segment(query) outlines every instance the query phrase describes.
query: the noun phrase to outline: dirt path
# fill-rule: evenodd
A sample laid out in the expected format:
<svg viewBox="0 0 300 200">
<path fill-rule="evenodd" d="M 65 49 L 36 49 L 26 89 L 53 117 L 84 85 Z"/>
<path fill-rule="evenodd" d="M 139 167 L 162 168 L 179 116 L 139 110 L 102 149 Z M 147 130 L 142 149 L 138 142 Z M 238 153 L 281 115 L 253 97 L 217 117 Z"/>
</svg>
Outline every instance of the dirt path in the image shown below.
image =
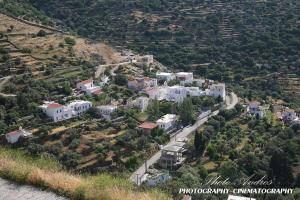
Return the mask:
<svg viewBox="0 0 300 200">
<path fill-rule="evenodd" d="M 12 77 L 13 76 L 6 76 L 8 77 L 1 78 L 0 81 L 1 81 L 0 84 L 0 95 L 6 97 L 12 97 L 17 95 L 14 94 L 7 94 L 1 93 L 2 90 L 4 86 Z"/>
</svg>

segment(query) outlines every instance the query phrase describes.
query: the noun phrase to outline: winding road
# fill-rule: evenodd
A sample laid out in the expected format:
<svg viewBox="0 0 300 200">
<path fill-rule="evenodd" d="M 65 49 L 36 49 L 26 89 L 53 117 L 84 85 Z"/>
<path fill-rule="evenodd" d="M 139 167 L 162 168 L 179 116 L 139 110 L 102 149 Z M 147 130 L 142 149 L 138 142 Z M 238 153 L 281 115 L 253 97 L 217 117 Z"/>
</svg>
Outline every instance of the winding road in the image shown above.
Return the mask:
<svg viewBox="0 0 300 200">
<path fill-rule="evenodd" d="M 16 184 L 0 178 L 0 200 L 67 200 L 66 198 L 57 196 L 57 195 L 51 192 L 43 191 L 38 189 L 31 186 L 18 185 Z"/>
<path fill-rule="evenodd" d="M 2 90 L 4 86 L 12 77 L 13 76 L 7 76 L 0 79 L 1 82 L 0 83 L 0 91 Z M 0 92 L 0 95 L 5 97 L 9 97 L 16 96 L 15 94 L 8 94 L 2 93 Z"/>
<path fill-rule="evenodd" d="M 220 111 L 218 110 L 210 114 L 209 116 L 202 119 L 198 119 L 194 125 L 190 126 L 189 126 L 185 128 L 175 136 L 171 138 L 170 142 L 165 145 L 173 145 L 177 141 L 183 141 L 187 140 L 189 136 L 207 121 L 208 121 L 209 117 L 217 115 Z M 137 181 L 142 177 L 143 177 L 146 172 L 146 168 L 149 169 L 149 167 L 158 161 L 161 155 L 161 150 L 159 150 L 159 151 L 144 163 L 131 175 L 130 180 L 135 183 L 137 184 L 141 181 Z M 239 101 L 237 96 L 235 93 L 231 93 L 230 96 L 227 96 L 226 101 L 226 109 L 230 110 L 230 109 L 234 108 L 234 107 L 238 102 Z"/>
</svg>

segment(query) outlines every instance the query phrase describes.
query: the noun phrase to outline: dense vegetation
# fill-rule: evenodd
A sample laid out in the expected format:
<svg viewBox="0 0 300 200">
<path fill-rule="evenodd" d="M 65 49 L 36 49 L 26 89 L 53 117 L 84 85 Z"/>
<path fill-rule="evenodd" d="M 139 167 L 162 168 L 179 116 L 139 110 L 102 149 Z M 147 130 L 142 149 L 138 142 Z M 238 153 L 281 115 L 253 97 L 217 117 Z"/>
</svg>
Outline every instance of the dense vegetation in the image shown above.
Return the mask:
<svg viewBox="0 0 300 200">
<path fill-rule="evenodd" d="M 194 142 L 190 142 L 189 151 L 187 154 L 189 158 L 185 166 L 175 173 L 177 177 L 165 184 L 161 184 L 159 187 L 171 193 L 175 198 L 178 192 L 178 188 L 197 188 L 202 183 L 204 183 L 212 177 L 222 176 L 220 180 L 229 179 L 230 184 L 225 186 L 227 188 L 248 187 L 295 188 L 299 188 L 299 153 L 300 148 L 299 125 L 285 126 L 277 121 L 274 121 L 271 116 L 260 120 L 243 114 L 242 106 L 238 106 L 234 109 L 229 111 L 221 111 L 219 115 L 211 118 L 203 129 L 199 132 L 195 134 Z M 282 195 L 251 195 L 259 200 L 287 200 L 299 199 L 299 194 L 300 190 L 296 189 L 293 195 L 286 196 Z M 265 176 L 264 180 L 268 181 L 273 180 L 272 185 L 241 185 L 242 180 L 247 177 L 251 177 L 252 181 L 260 179 Z M 223 199 L 227 196 L 217 195 L 195 195 L 193 199 Z M 209 185 L 206 187 L 215 187 Z"/>
<path fill-rule="evenodd" d="M 299 4 L 298 0 L 248 1 L 242 1 L 230 0 L 226 1 L 182 0 L 173 0 L 169 1 L 159 0 L 149 2 L 145 0 L 120 1 L 114 0 L 99 1 L 93 0 L 86 1 L 82 0 L 70 1 L 49 0 L 47 4 L 39 0 L 21 0 L 18 4 L 13 1 L 5 1 L 1 5 L 3 12 L 9 12 L 15 15 L 30 17 L 32 12 L 43 22 L 48 22 L 39 15 L 45 14 L 56 19 L 58 24 L 67 27 L 81 35 L 95 39 L 107 41 L 112 44 L 126 46 L 140 53 L 153 53 L 158 60 L 169 67 L 184 70 L 192 70 L 201 75 L 213 79 L 232 83 L 239 95 L 250 99 L 258 97 L 266 100 L 270 97 L 277 99 L 283 96 L 285 101 L 295 107 L 299 107 L 298 102 L 299 90 L 297 84 L 290 84 L 290 80 L 294 78 L 299 81 L 297 76 L 299 72 L 299 48 L 300 44 L 299 15 Z M 24 4 L 31 8 L 33 12 L 25 11 Z M 11 7 L 15 8 L 24 12 L 11 12 Z M 36 7 L 40 13 L 35 13 Z"/>
<path fill-rule="evenodd" d="M 141 53 L 145 52 L 153 53 L 159 61 L 169 66 L 183 70 L 193 70 L 199 74 L 209 78 L 234 83 L 246 89 L 239 94 L 245 97 L 258 96 L 264 99 L 268 96 L 275 98 L 288 94 L 286 85 L 269 77 L 269 73 L 279 72 L 284 84 L 288 80 L 287 74 L 299 74 L 299 48 L 300 44 L 299 13 L 299 2 L 295 0 L 249 1 L 239 1 L 233 0 L 221 1 L 215 0 L 211 1 L 199 0 L 173 0 L 169 1 L 161 0 L 152 1 L 142 0 L 122 1 L 112 0 L 100 1 L 92 0 L 86 1 L 82 0 L 70 1 L 49 0 L 46 5 L 42 0 L 30 0 L 29 2 L 37 8 L 43 10 L 48 16 L 58 19 L 63 24 L 82 35 L 87 37 L 109 41 L 112 44 L 126 46 Z M 290 98 L 286 98 L 287 102 L 294 102 L 298 100 L 291 95 Z M 261 92 L 249 95 L 249 89 Z"/>
<path fill-rule="evenodd" d="M 132 199 L 136 197 L 147 200 L 158 199 L 169 199 L 166 195 L 156 190 L 146 193 L 135 189 L 132 183 L 127 180 L 115 177 L 105 174 L 99 174 L 94 176 L 88 175 L 84 176 L 76 175 L 66 172 L 61 165 L 47 154 L 40 155 L 33 158 L 25 153 L 25 151 L 15 150 L 8 148 L 0 147 L 0 159 L 1 163 L 0 168 L 0 176 L 22 184 L 27 183 L 42 188 L 46 188 L 57 193 L 68 197 L 71 199 L 81 199 L 79 200 L 90 199 L 98 200 L 107 199 Z"/>
<path fill-rule="evenodd" d="M 295 108 L 299 107 L 299 85 L 291 83 L 291 78 L 299 82 L 300 68 L 300 38 L 299 13 L 300 5 L 298 0 L 247 1 L 227 0 L 152 0 L 132 0 L 128 1 L 110 0 L 48 0 L 46 4 L 43 0 L 4 1 L 0 3 L 0 11 L 29 19 L 36 18 L 46 24 L 50 24 L 47 16 L 56 19 L 56 23 L 89 38 L 108 41 L 112 44 L 125 46 L 140 53 L 151 53 L 162 63 L 176 70 L 193 71 L 197 74 L 208 78 L 229 83 L 239 96 L 250 100 L 258 98 L 272 102 L 273 99 L 281 99 Z M 233 111 L 223 112 L 210 120 L 205 128 L 196 134 L 194 143 L 190 144 L 188 164 L 175 174 L 174 179 L 160 187 L 177 197 L 179 187 L 197 187 L 210 174 L 218 174 L 232 179 L 254 175 L 260 177 L 267 174 L 268 178 L 275 181 L 274 187 L 299 187 L 299 157 L 300 143 L 298 126 L 285 126 L 267 119 L 259 120 L 245 116 L 241 118 L 234 118 L 244 111 L 238 106 Z M 39 117 L 39 114 L 33 107 L 52 92 L 59 91 L 59 94 L 65 94 L 69 86 L 57 87 L 43 81 L 34 81 L 29 77 L 27 85 L 17 94 L 17 98 L 0 98 L 0 134 L 17 127 L 19 116 L 25 116 L 28 111 Z M 114 86 L 107 98 L 127 98 L 130 92 L 119 85 L 125 85 L 126 81 L 119 75 L 116 83 L 120 86 Z M 157 117 L 164 113 L 163 109 L 172 109 L 167 103 L 150 109 L 150 115 Z M 299 199 L 299 190 L 293 196 L 285 197 L 279 196 L 257 197 L 257 199 Z M 186 111 L 191 110 L 191 102 L 186 101 L 179 112 L 183 117 L 187 115 Z M 117 146 L 124 147 L 132 137 L 119 137 Z M 119 113 L 131 119 L 138 114 L 135 110 L 124 111 Z M 129 158 L 126 167 L 132 169 L 137 166 L 137 158 Z M 156 132 L 152 138 L 159 143 L 165 143 L 168 138 L 164 138 Z M 68 161 L 76 160 L 76 155 L 68 155 L 60 159 Z M 6 52 L 2 52 L 1 62 L 5 62 L 9 59 Z M 136 146 L 132 149 L 139 150 L 145 147 L 136 145 L 143 139 L 134 141 Z M 182 117 L 187 124 L 193 122 L 193 118 Z M 6 88 L 7 93 L 17 88 L 12 85 Z M 137 121 L 131 120 L 128 126 L 135 126 Z M 76 145 L 76 138 L 72 138 L 71 147 Z M 65 43 L 70 45 L 74 42 L 66 38 Z M 99 97 L 98 102 L 105 101 L 107 97 Z M 205 198 L 217 199 L 226 197 L 210 197 Z M 50 67 L 46 72 L 53 73 Z"/>
</svg>

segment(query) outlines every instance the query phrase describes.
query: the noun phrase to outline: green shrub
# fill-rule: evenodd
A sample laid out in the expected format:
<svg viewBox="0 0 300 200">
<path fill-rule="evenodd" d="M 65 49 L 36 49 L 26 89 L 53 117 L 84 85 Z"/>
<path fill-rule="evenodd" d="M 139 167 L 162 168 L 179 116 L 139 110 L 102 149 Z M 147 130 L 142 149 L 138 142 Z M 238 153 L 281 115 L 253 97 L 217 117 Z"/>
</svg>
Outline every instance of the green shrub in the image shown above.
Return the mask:
<svg viewBox="0 0 300 200">
<path fill-rule="evenodd" d="M 77 42 L 73 39 L 69 37 L 66 37 L 65 39 L 65 43 L 69 45 L 74 46 L 76 43 Z"/>
</svg>

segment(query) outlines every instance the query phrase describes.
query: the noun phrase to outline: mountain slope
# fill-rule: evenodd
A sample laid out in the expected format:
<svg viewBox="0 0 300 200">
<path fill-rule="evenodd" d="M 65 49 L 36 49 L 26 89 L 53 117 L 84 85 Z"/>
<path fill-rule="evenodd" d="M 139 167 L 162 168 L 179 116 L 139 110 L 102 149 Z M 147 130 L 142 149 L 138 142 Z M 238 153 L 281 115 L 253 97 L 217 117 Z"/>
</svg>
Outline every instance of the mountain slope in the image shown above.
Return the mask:
<svg viewBox="0 0 300 200">
<path fill-rule="evenodd" d="M 141 0 L 122 1 L 112 0 L 99 1 L 95 0 L 82 0 L 70 1 L 48 0 L 46 5 L 43 0 L 31 0 L 27 2 L 36 8 L 43 11 L 46 15 L 59 21 L 63 24 L 81 35 L 108 41 L 112 44 L 126 46 L 140 53 L 144 52 L 153 53 L 158 60 L 167 66 L 183 70 L 191 70 L 200 75 L 213 79 L 230 83 L 236 87 L 242 86 L 242 92 L 238 95 L 246 98 L 251 90 L 257 91 L 256 95 L 264 99 L 268 96 L 277 99 L 286 89 L 277 83 L 270 90 L 266 90 L 269 81 L 264 82 L 269 73 L 277 72 L 285 75 L 291 71 L 296 75 L 300 74 L 299 54 L 300 34 L 300 5 L 298 0 L 287 0 L 257 1 L 252 0 L 242 1 L 232 0 L 220 1 L 214 0 L 210 1 L 200 0 L 157 0 L 153 1 Z M 253 80 L 260 80 L 258 84 Z"/>
</svg>

